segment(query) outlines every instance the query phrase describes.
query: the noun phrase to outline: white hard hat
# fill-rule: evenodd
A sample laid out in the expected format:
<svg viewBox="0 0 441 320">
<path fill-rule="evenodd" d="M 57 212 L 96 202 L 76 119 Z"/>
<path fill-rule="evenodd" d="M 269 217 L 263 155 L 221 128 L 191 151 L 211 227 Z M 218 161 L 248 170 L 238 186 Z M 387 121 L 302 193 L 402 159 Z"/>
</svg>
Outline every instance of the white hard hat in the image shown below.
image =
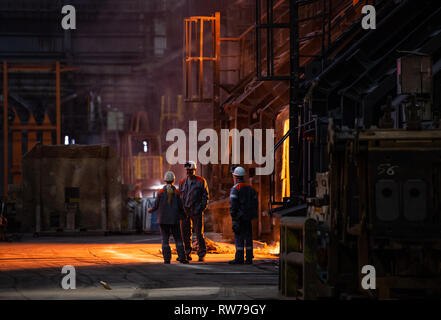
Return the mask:
<svg viewBox="0 0 441 320">
<path fill-rule="evenodd" d="M 197 168 L 197 167 L 196 163 L 192 161 L 187 161 L 189 162 L 186 162 L 184 166 L 186 170 L 187 169 L 191 169 L 196 170 Z"/>
<path fill-rule="evenodd" d="M 164 181 L 167 182 L 173 182 L 175 179 L 175 174 L 171 171 L 169 171 L 165 173 L 164 177 Z"/>
<path fill-rule="evenodd" d="M 234 169 L 233 174 L 235 176 L 242 177 L 246 175 L 245 169 L 239 166 Z"/>
</svg>

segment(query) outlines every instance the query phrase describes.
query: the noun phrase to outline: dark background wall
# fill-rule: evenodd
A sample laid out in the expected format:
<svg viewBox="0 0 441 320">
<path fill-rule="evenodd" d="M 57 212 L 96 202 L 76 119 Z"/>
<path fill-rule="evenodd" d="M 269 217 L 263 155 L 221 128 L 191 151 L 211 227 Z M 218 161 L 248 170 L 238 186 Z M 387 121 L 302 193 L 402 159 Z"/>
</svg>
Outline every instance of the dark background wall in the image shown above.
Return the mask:
<svg viewBox="0 0 441 320">
<path fill-rule="evenodd" d="M 165 80 L 162 73 L 158 79 L 154 67 L 176 47 L 166 45 L 174 42 L 167 31 L 171 31 L 167 22 L 172 20 L 167 13 L 169 7 L 175 8 L 176 1 L 136 1 L 132 0 L 122 1 L 86 1 L 82 0 L 60 1 L 29 0 L 25 1 L 4 1 L 0 2 L 0 54 L 3 60 L 29 62 L 48 62 L 59 60 L 65 65 L 77 67 L 75 72 L 63 74 L 62 81 L 62 99 L 75 94 L 75 98 L 69 100 L 63 107 L 63 130 L 67 133 L 74 134 L 84 132 L 88 115 L 85 109 L 89 93 L 92 92 L 101 97 L 102 115 L 107 109 L 114 108 L 128 114 L 141 110 L 150 111 L 158 105 L 158 87 Z M 33 75 L 10 75 L 10 91 L 18 95 L 28 102 L 28 107 L 41 115 L 45 109 L 54 119 L 54 90 L 55 82 L 52 76 Z M 61 8 L 64 3 L 75 6 L 77 19 L 76 30 L 64 31 L 61 27 Z M 78 143 L 88 143 L 90 132 L 77 138 Z M 92 133 L 97 133 L 104 128 L 98 122 Z M 18 108 L 27 107 L 12 101 Z M 22 117 L 26 119 L 26 113 L 23 109 Z"/>
</svg>

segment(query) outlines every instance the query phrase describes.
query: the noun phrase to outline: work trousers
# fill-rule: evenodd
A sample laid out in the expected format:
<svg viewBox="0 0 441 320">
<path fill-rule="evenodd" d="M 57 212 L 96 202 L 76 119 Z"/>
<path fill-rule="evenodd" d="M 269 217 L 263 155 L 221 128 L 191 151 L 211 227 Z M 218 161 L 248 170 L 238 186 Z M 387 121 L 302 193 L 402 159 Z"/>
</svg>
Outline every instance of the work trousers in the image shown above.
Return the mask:
<svg viewBox="0 0 441 320">
<path fill-rule="evenodd" d="M 251 221 L 247 220 L 239 220 L 239 226 L 238 230 L 234 234 L 234 240 L 236 249 L 235 260 L 240 262 L 244 262 L 244 254 L 246 250 L 246 261 L 252 261 L 253 257 L 253 250 L 252 229 L 252 225 Z"/>
<path fill-rule="evenodd" d="M 192 250 L 192 239 L 194 236 L 197 240 L 198 245 L 198 249 L 197 253 L 199 257 L 203 258 L 206 254 L 206 245 L 203 232 L 203 213 L 196 215 L 188 215 L 183 219 L 181 221 L 181 227 L 182 231 L 185 250 L 186 255 L 190 254 Z"/>
<path fill-rule="evenodd" d="M 170 261 L 172 256 L 171 251 L 170 245 L 169 243 L 170 235 L 173 235 L 174 240 L 179 259 L 185 260 L 185 253 L 179 224 L 160 224 L 160 229 L 162 244 L 162 252 L 164 261 Z"/>
</svg>

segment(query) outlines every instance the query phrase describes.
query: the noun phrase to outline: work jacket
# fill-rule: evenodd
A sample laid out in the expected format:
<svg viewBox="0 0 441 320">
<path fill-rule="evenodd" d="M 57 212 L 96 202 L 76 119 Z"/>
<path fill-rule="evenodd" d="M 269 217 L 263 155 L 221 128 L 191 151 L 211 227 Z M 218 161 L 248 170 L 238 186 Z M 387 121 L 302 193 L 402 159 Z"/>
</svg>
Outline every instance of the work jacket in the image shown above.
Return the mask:
<svg viewBox="0 0 441 320">
<path fill-rule="evenodd" d="M 161 189 L 159 189 L 154 202 L 153 211 L 158 210 L 157 220 L 159 224 L 178 224 L 180 220 L 184 215 L 184 211 L 181 199 L 180 199 L 178 190 L 172 185 L 173 192 L 170 203 L 166 191 L 167 185 L 166 185 Z"/>
<path fill-rule="evenodd" d="M 233 221 L 245 220 L 249 221 L 258 218 L 258 204 L 257 193 L 253 187 L 249 184 L 244 182 L 239 182 L 232 187 L 230 193 L 230 213 Z"/>
<path fill-rule="evenodd" d="M 185 210 L 188 215 L 200 215 L 205 210 L 209 200 L 209 192 L 207 183 L 205 179 L 197 175 L 195 175 L 193 179 L 187 178 L 181 180 L 179 186 L 179 190 L 180 194 Z"/>
</svg>

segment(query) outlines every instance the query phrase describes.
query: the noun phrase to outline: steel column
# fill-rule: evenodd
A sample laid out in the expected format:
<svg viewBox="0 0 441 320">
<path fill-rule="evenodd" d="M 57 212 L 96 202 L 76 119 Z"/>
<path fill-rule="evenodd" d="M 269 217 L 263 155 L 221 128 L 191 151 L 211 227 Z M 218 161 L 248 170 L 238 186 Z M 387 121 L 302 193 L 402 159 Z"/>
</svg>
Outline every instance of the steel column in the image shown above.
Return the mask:
<svg viewBox="0 0 441 320">
<path fill-rule="evenodd" d="M 56 134 L 56 141 L 57 145 L 61 145 L 61 95 L 60 74 L 60 63 L 58 60 L 56 63 L 56 129 L 57 127 Z"/>
<path fill-rule="evenodd" d="M 8 66 L 6 61 L 3 61 L 3 136 L 4 140 L 3 144 L 4 148 L 4 195 L 6 198 L 8 194 L 8 136 L 8 73 Z"/>
<path fill-rule="evenodd" d="M 290 198 L 292 199 L 299 194 L 300 189 L 299 186 L 299 182 L 298 161 L 300 152 L 298 140 L 299 138 L 298 134 L 299 130 L 298 128 L 299 118 L 299 106 L 302 105 L 302 101 L 299 101 L 300 96 L 299 91 L 299 44 L 298 40 L 299 36 L 298 23 L 299 16 L 298 15 L 298 4 L 297 0 L 290 0 L 290 87 L 289 91 L 290 95 L 289 112 L 289 126 L 291 133 L 289 143 L 290 193 Z"/>
<path fill-rule="evenodd" d="M 204 60 L 203 53 L 204 38 L 203 33 L 204 35 L 204 27 L 203 29 L 204 24 L 204 20 L 202 19 L 201 18 L 200 25 L 200 33 L 199 37 L 200 43 L 200 47 L 199 52 L 200 50 L 199 63 L 199 95 L 202 100 L 203 100 L 203 86 L 204 82 L 203 71 L 203 64 Z"/>
<path fill-rule="evenodd" d="M 261 64 L 260 66 L 261 60 L 261 54 L 260 50 L 261 46 L 261 40 L 260 36 L 261 28 L 259 27 L 261 24 L 261 11 L 260 0 L 256 0 L 256 74 L 258 78 L 261 76 Z"/>
</svg>

